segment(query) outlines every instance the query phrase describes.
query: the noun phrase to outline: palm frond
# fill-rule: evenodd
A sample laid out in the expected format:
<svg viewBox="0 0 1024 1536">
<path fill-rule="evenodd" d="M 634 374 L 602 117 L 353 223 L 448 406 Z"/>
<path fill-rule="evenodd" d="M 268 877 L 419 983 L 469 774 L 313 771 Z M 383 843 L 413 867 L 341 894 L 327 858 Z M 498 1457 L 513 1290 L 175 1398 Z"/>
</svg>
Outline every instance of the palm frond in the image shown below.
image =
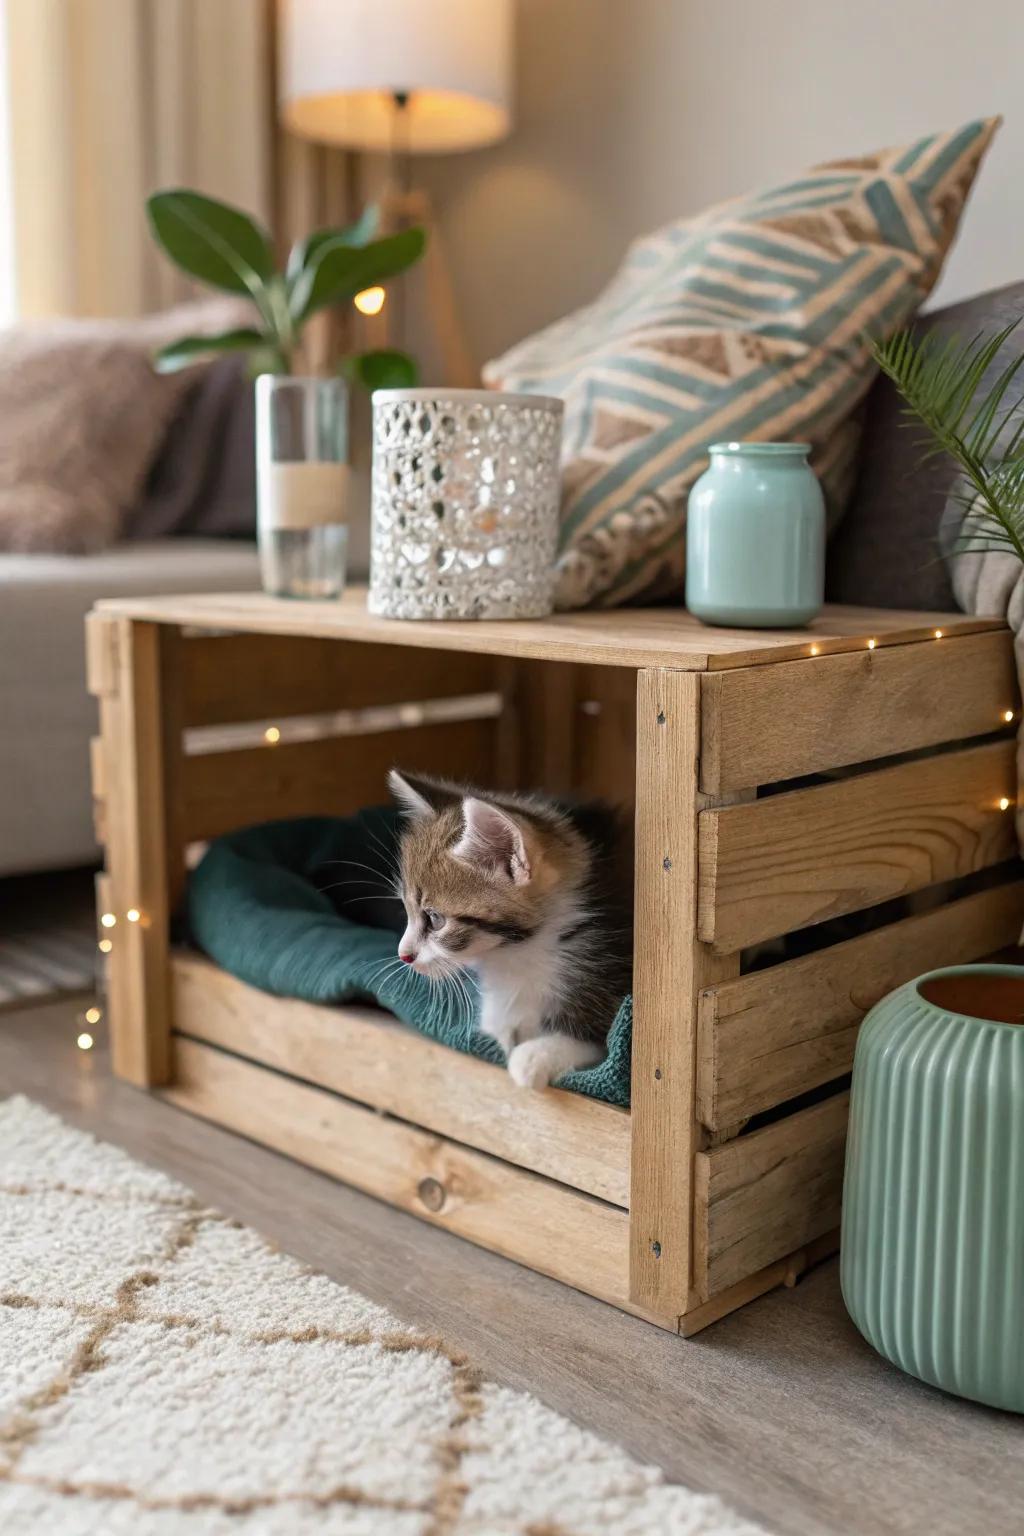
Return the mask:
<svg viewBox="0 0 1024 1536">
<path fill-rule="evenodd" d="M 1024 352 L 1012 359 L 986 389 L 983 384 L 1000 352 L 1019 325 L 1019 318 L 989 337 L 979 334 L 965 343 L 956 336 L 941 338 L 933 331 L 918 339 L 910 331 L 899 332 L 884 341 L 869 343 L 877 364 L 899 389 L 908 416 L 923 424 L 932 440 L 925 453 L 947 452 L 961 467 L 968 489 L 960 499 L 967 514 L 953 553 L 978 552 L 980 548 L 1009 550 L 1024 564 L 1024 393 L 1013 390 L 1016 382 L 1024 383 Z"/>
</svg>

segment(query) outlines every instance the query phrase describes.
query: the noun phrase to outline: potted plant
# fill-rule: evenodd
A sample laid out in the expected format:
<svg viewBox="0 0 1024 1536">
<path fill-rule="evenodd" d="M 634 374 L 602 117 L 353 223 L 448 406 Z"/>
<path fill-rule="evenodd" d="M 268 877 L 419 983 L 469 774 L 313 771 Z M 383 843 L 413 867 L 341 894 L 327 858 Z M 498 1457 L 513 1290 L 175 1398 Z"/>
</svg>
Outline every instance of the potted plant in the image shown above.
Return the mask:
<svg viewBox="0 0 1024 1536">
<path fill-rule="evenodd" d="M 378 215 L 373 207 L 349 227 L 317 230 L 293 245 L 282 271 L 278 269 L 269 233 L 245 212 L 188 189 L 156 192 L 146 204 L 154 240 L 180 269 L 208 285 L 251 301 L 253 322 L 213 336 L 186 336 L 160 350 L 153 361 L 159 371 L 174 371 L 217 353 L 245 353 L 257 384 L 256 438 L 258 525 L 264 587 L 278 596 L 336 597 L 344 585 L 347 546 L 348 432 L 347 380 L 356 380 L 369 389 L 410 386 L 417 381 L 413 358 L 394 350 L 366 351 L 343 358 L 335 375 L 316 377 L 294 373 L 304 328 L 313 315 L 397 275 L 417 261 L 426 245 L 423 229 L 411 228 L 377 239 Z"/>
<path fill-rule="evenodd" d="M 1024 352 L 1011 359 L 986 388 L 984 382 L 1004 345 L 1021 323 L 1018 319 L 987 338 L 979 336 L 966 343 L 956 336 L 943 338 L 931 331 L 918 341 L 911 332 L 899 332 L 884 342 L 871 343 L 875 360 L 900 391 L 908 411 L 924 425 L 931 440 L 927 453 L 948 453 L 961 468 L 963 483 L 957 498 L 965 514 L 949 553 L 956 554 L 994 550 L 1008 551 L 1024 564 L 1024 401 L 1018 380 L 1024 364 Z"/>
<path fill-rule="evenodd" d="M 990 336 L 979 335 L 969 341 L 930 332 L 920 339 L 905 331 L 871 346 L 875 359 L 903 397 L 908 414 L 924 425 L 930 440 L 925 453 L 949 453 L 962 473 L 948 511 L 952 516 L 942 529 L 945 552 L 951 556 L 974 555 L 982 557 L 981 567 L 962 583 L 954 571 L 954 581 L 962 598 L 971 587 L 987 586 L 991 598 L 1009 604 L 1004 613 L 1014 631 L 1018 679 L 1024 683 L 1024 572 L 1017 573 L 1010 596 L 1005 573 L 994 568 L 1004 555 L 1024 567 L 1024 352 L 1011 356 L 999 369 L 997 358 L 1020 324 L 1020 318 Z M 1018 733 L 1017 760 L 1018 782 L 1024 782 L 1024 726 Z M 1024 849 L 1024 808 L 1018 795 L 1017 822 L 1018 837 Z"/>
</svg>

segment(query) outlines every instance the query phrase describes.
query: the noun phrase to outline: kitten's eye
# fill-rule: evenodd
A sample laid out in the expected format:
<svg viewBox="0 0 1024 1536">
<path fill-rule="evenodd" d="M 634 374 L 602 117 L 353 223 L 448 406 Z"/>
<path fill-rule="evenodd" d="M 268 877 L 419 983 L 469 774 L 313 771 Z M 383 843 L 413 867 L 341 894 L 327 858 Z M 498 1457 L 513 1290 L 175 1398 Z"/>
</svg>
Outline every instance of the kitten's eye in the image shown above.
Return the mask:
<svg viewBox="0 0 1024 1536">
<path fill-rule="evenodd" d="M 431 930 L 437 931 L 444 927 L 446 920 L 444 915 L 436 911 L 428 909 L 423 913 Z"/>
</svg>

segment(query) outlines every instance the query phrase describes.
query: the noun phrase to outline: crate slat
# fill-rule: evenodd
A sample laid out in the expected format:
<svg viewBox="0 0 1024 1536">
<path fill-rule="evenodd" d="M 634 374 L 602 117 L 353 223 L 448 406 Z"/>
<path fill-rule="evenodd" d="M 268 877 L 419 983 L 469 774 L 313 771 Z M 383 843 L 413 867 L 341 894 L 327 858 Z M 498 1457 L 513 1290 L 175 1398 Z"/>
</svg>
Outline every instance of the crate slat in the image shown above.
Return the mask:
<svg viewBox="0 0 1024 1536">
<path fill-rule="evenodd" d="M 697 999 L 702 986 L 738 972 L 739 956 L 720 958 L 696 941 L 697 894 L 696 889 L 697 829 L 701 800 L 696 784 L 700 721 L 699 680 L 686 673 L 657 669 L 637 674 L 635 917 L 631 1114 L 631 1294 L 638 1303 L 661 1311 L 686 1310 L 692 1271 L 692 1174 L 694 1153 L 702 1140 L 694 1112 L 697 1042 Z"/>
<path fill-rule="evenodd" d="M 195 1041 L 176 1038 L 174 1084 L 162 1092 L 169 1101 L 485 1247 L 583 1291 L 634 1312 L 628 1297 L 628 1213 L 604 1202 L 350 1102 L 324 1089 L 313 1087 Z M 676 1330 L 678 1318 L 659 1320 Z"/>
<path fill-rule="evenodd" d="M 629 1112 L 571 1092 L 528 1093 L 516 1087 L 503 1069 L 443 1046 L 396 1022 L 382 1011 L 367 1007 L 330 1007 L 268 995 L 227 974 L 201 956 L 179 952 L 172 955 L 175 1030 L 348 1097 L 621 1206 L 629 1206 Z"/>
<path fill-rule="evenodd" d="M 484 719 L 436 723 L 369 734 L 328 737 L 307 741 L 187 756 L 183 763 L 183 837 L 186 842 L 199 841 L 266 820 L 313 815 L 345 815 L 386 800 L 386 771 L 396 764 L 463 780 L 488 782 L 494 755 L 495 720 Z"/>
<path fill-rule="evenodd" d="M 1012 806 L 1016 797 L 1016 743 L 1008 741 L 960 750 L 704 813 L 700 817 L 700 937 L 724 953 L 994 865 L 1017 852 Z M 1010 800 L 1010 812 L 998 808 L 1001 796 Z"/>
<path fill-rule="evenodd" d="M 718 673 L 706 678 L 702 696 L 701 788 L 716 793 L 785 779 L 988 734 L 1005 727 L 1004 711 L 1020 707 L 1012 642 L 1008 631 L 949 638 L 905 648 L 882 648 Z"/>
<path fill-rule="evenodd" d="M 935 625 L 957 635 L 1005 629 L 1004 621 L 956 613 L 907 612 L 828 605 L 808 627 L 792 630 L 714 628 L 705 625 L 680 608 L 602 610 L 562 613 L 538 620 L 456 621 L 409 621 L 381 618 L 368 612 L 366 588 L 349 587 L 340 600 L 289 602 L 261 593 L 203 594 L 103 600 L 96 610 L 104 614 L 200 628 L 390 644 L 402 648 L 412 647 L 636 668 L 663 667 L 692 671 L 754 665 L 807 656 L 810 643 L 818 644 L 823 654 L 862 650 L 869 635 L 877 639 L 878 647 L 929 642 Z"/>
<path fill-rule="evenodd" d="M 269 635 L 228 634 L 189 636 L 183 642 L 184 725 L 201 726 L 325 713 L 481 693 L 494 689 L 495 663 L 492 657 L 453 652 L 444 657 L 396 646 L 300 637 L 283 638 Z"/>
<path fill-rule="evenodd" d="M 839 1224 L 849 1095 L 843 1092 L 815 1106 L 786 1117 L 769 1126 L 697 1155 L 695 1171 L 695 1281 L 705 1300 L 832 1231 Z"/>
<path fill-rule="evenodd" d="M 929 969 L 976 960 L 1017 942 L 1024 919 L 1024 882 L 1020 880 L 956 900 L 929 912 L 911 916 L 817 952 L 707 988 L 700 998 L 700 1047 L 697 1094 L 699 1119 L 710 1129 L 718 1131 L 850 1072 L 859 1025 L 866 1011 L 892 988 Z"/>
</svg>

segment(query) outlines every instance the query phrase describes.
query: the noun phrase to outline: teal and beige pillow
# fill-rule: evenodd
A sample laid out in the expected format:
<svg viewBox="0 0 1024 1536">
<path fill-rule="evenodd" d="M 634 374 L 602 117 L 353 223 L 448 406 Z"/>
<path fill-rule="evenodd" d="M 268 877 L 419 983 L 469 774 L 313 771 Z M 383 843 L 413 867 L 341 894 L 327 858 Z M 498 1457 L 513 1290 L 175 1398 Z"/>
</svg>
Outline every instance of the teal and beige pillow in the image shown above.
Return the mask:
<svg viewBox="0 0 1024 1536">
<path fill-rule="evenodd" d="M 616 278 L 594 303 L 522 342 L 484 368 L 484 379 L 492 388 L 560 395 L 565 401 L 562 528 L 558 605 L 563 608 L 616 604 L 682 592 L 686 493 L 706 464 L 706 445 L 720 439 L 808 440 L 834 519 L 851 485 L 859 433 L 858 408 L 875 372 L 863 338 L 887 333 L 910 319 L 938 277 L 979 164 L 999 122 L 991 118 L 905 146 L 823 165 L 783 185 L 672 224 L 632 245 Z"/>
</svg>

